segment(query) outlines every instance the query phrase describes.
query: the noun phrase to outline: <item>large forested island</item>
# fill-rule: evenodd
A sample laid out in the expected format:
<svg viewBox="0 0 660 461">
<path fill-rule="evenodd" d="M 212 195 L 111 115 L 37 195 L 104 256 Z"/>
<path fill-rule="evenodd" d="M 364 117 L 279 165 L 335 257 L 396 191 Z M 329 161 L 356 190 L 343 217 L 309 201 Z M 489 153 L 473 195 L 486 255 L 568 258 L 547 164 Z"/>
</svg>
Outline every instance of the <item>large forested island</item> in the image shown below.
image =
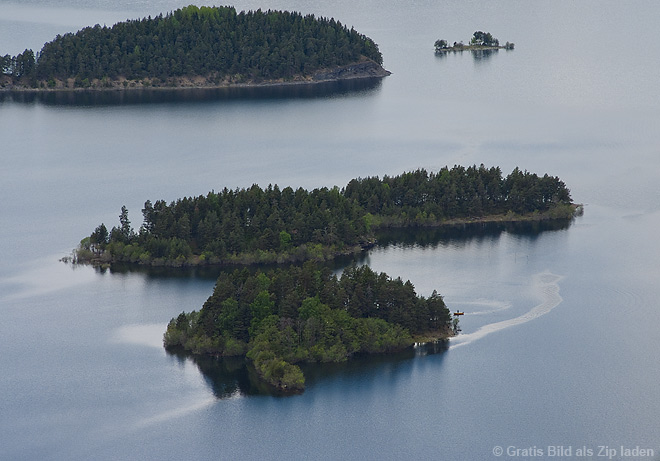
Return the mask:
<svg viewBox="0 0 660 461">
<path fill-rule="evenodd" d="M 75 262 L 105 265 L 119 262 L 155 266 L 179 266 L 213 264 L 295 263 L 308 260 L 323 261 L 345 254 L 356 253 L 375 244 L 377 230 L 386 228 L 431 227 L 463 222 L 536 220 L 571 217 L 575 211 L 568 188 L 560 179 L 546 174 L 542 176 L 516 168 L 504 178 L 499 167 L 456 166 L 431 173 L 422 169 L 396 176 L 372 177 L 353 179 L 342 190 L 338 187 L 309 190 L 269 185 L 266 189 L 254 184 L 251 188 L 210 192 L 206 196 L 188 197 L 171 202 L 147 200 L 142 210 L 143 222 L 137 231 L 132 227 L 127 208 L 122 207 L 118 225 L 109 229 L 102 223 L 87 237 L 83 239 L 74 254 Z"/>
<path fill-rule="evenodd" d="M 140 88 L 151 87 L 212 87 L 232 85 L 321 81 L 366 77 L 383 77 L 389 73 L 382 68 L 382 57 L 376 44 L 369 38 L 333 19 L 319 18 L 294 12 L 261 10 L 238 13 L 233 7 L 204 7 L 188 6 L 165 15 L 121 22 L 109 27 L 98 25 L 56 37 L 53 41 L 46 43 L 38 54 L 28 49 L 16 56 L 0 55 L 0 87 L 7 89 Z"/>
<path fill-rule="evenodd" d="M 222 356 L 248 356 L 262 380 L 281 391 L 294 392 L 303 390 L 305 380 L 302 372 L 295 362 L 341 362 L 358 353 L 389 353 L 409 347 L 417 340 L 429 341 L 448 337 L 451 333 L 451 316 L 441 296 L 435 292 L 428 298 L 417 296 L 411 283 L 373 272 L 368 266 L 346 268 L 340 277 L 334 276 L 328 268 L 320 268 L 309 262 L 304 265 L 253 273 L 245 269 L 222 275 L 218 278 L 214 291 L 199 312 L 183 313 L 170 321 L 164 336 L 164 346 L 169 349 L 182 348 L 192 353 Z"/>
</svg>

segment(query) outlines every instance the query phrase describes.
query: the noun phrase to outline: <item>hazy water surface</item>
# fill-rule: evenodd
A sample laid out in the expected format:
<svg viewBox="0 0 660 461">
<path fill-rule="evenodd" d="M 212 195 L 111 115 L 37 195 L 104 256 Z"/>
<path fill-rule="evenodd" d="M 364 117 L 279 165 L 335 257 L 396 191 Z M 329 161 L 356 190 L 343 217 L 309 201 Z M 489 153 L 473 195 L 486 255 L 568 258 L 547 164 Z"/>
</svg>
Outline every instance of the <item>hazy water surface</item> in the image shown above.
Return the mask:
<svg viewBox="0 0 660 461">
<path fill-rule="evenodd" d="M 377 85 L 347 91 L 241 97 L 161 98 L 152 102 L 0 98 L 0 352 L 0 459 L 491 459 L 494 447 L 538 447 L 548 454 L 548 446 L 652 448 L 660 456 L 660 391 L 656 352 L 660 346 L 660 242 L 660 145 L 659 42 L 654 35 L 660 11 L 658 2 L 570 1 L 322 2 L 318 1 L 237 2 L 237 9 L 287 9 L 336 18 L 375 39 L 392 74 Z M 159 342 L 168 320 L 182 311 L 198 310 L 213 288 L 214 274 L 99 271 L 57 262 L 100 223 L 116 225 L 121 206 L 127 205 L 134 226 L 139 226 L 144 200 L 171 200 L 219 189 L 274 184 L 297 187 L 344 186 L 351 178 L 480 163 L 500 166 L 506 175 L 515 167 L 562 177 L 586 212 L 568 227 L 542 231 L 505 229 L 421 237 L 417 244 L 399 238 L 364 255 L 358 262 L 411 281 L 422 296 L 438 289 L 451 309 L 463 309 L 462 333 L 445 351 L 415 351 L 403 356 L 308 370 L 308 388 L 302 396 L 283 398 L 260 395 L 237 362 L 197 361 L 164 352 Z M 167 12 L 183 5 L 169 1 L 0 1 L 0 54 L 15 54 L 80 27 Z M 435 57 L 432 43 L 439 38 L 468 41 L 474 30 L 485 30 L 517 47 L 477 59 L 468 53 Z"/>
</svg>

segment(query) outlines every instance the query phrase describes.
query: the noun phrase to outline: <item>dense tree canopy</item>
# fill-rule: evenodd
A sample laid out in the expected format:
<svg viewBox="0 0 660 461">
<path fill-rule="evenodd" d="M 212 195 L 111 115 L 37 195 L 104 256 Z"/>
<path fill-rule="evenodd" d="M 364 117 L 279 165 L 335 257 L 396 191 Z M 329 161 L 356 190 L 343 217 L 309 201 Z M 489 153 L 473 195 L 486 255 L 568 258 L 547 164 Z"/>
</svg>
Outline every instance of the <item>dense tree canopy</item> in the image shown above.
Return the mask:
<svg viewBox="0 0 660 461">
<path fill-rule="evenodd" d="M 211 77 L 217 81 L 228 79 L 233 81 L 288 78 L 307 75 L 317 70 L 354 63 L 364 59 L 369 59 L 381 64 L 382 58 L 377 46 L 372 40 L 332 19 L 319 18 L 294 12 L 257 10 L 237 13 L 233 7 L 203 7 L 189 6 L 165 15 L 121 22 L 111 27 L 97 25 L 57 37 L 43 47 L 36 60 L 33 52 L 28 50 L 16 57 L 2 56 L 2 71 L 18 78 L 29 75 L 44 81 L 73 78 L 80 82 L 119 78 L 138 79 L 147 77 L 165 80 L 171 77 L 200 76 Z"/>
<path fill-rule="evenodd" d="M 412 335 L 429 334 L 441 335 L 448 334 L 451 316 L 442 299 L 435 291 L 429 298 L 417 296 L 412 284 L 371 270 L 368 266 L 346 268 L 340 278 L 327 269 L 307 263 L 301 267 L 295 266 L 253 273 L 245 269 L 223 274 L 218 278 L 214 291 L 199 312 L 183 313 L 169 323 L 164 340 L 166 348 L 181 347 L 194 353 L 221 355 L 247 355 L 253 362 L 260 375 L 271 384 L 284 388 L 301 388 L 305 382 L 300 369 L 292 364 L 303 361 L 342 361 L 356 353 L 379 353 L 400 350 L 412 344 Z"/>
<path fill-rule="evenodd" d="M 388 222 L 395 224 L 423 224 L 428 221 L 432 221 L 466 217 L 474 217 L 511 212 L 521 214 L 547 210 L 555 204 L 566 204 L 571 202 L 570 194 L 564 183 L 556 177 L 552 177 L 546 174 L 542 177 L 516 168 L 504 179 L 500 167 L 487 168 L 482 165 L 469 167 L 455 166 L 451 169 L 445 167 L 436 173 L 430 173 L 423 169 L 393 177 L 354 179 L 346 186 L 345 195 L 359 203 L 367 212 L 381 216 Z"/>
<path fill-rule="evenodd" d="M 119 226 L 108 232 L 103 224 L 87 239 L 88 251 L 109 251 L 115 258 L 150 261 L 156 255 L 185 260 L 201 250 L 203 258 L 225 260 L 238 257 L 248 260 L 256 255 L 271 255 L 281 262 L 294 254 L 301 259 L 322 259 L 324 255 L 331 257 L 345 247 L 367 243 L 376 227 L 437 225 L 449 219 L 504 215 L 539 213 L 568 217 L 572 211 L 569 191 L 560 179 L 546 175 L 542 177 L 516 168 L 504 179 L 499 168 L 487 168 L 482 166 L 444 168 L 436 173 L 419 170 L 392 177 L 373 177 L 354 179 L 344 188 L 305 190 L 269 186 L 265 190 L 255 185 L 248 189 L 226 190 L 170 203 L 147 201 L 143 210 L 144 222 L 138 234 L 131 229 L 126 209 L 122 208 Z M 222 274 L 218 279 L 213 293 L 199 312 L 183 313 L 169 323 L 164 341 L 167 348 L 181 347 L 196 354 L 247 355 L 265 382 L 282 389 L 303 389 L 304 377 L 296 363 L 306 361 L 341 361 L 356 353 L 390 352 L 410 346 L 414 337 L 438 337 L 449 332 L 452 324 L 451 315 L 436 291 L 428 298 L 418 296 L 411 283 L 376 273 L 366 266 L 346 268 L 340 277 L 308 261 L 305 265 L 254 272 L 244 269 Z"/>
<path fill-rule="evenodd" d="M 20 79 L 26 77 L 34 77 L 36 66 L 35 54 L 32 50 L 27 49 L 13 57 L 9 55 L 0 56 L 0 73 L 3 74 L 8 75 L 16 79 Z"/>
<path fill-rule="evenodd" d="M 479 31 L 475 31 L 472 38 L 470 42 L 471 45 L 488 46 L 499 46 L 499 40 L 493 37 L 490 33 Z"/>
<path fill-rule="evenodd" d="M 103 223 L 81 243 L 77 258 L 105 262 L 121 261 L 146 264 L 172 264 L 293 262 L 307 260 L 327 260 L 340 254 L 358 251 L 374 242 L 375 230 L 386 227 L 437 226 L 449 220 L 478 218 L 496 215 L 514 216 L 535 213 L 548 217 L 570 217 L 570 192 L 559 178 L 547 175 L 539 176 L 516 168 L 504 179 L 498 167 L 488 168 L 482 166 L 444 168 L 434 174 L 422 169 L 396 176 L 370 177 L 351 180 L 345 188 L 321 188 L 310 191 L 300 188 L 269 186 L 264 189 L 255 185 L 247 189 L 225 190 L 201 196 L 180 199 L 169 204 L 162 200 L 147 201 L 142 211 L 144 222 L 137 233 L 131 228 L 127 210 L 122 208 L 119 226 L 108 230 Z"/>
</svg>

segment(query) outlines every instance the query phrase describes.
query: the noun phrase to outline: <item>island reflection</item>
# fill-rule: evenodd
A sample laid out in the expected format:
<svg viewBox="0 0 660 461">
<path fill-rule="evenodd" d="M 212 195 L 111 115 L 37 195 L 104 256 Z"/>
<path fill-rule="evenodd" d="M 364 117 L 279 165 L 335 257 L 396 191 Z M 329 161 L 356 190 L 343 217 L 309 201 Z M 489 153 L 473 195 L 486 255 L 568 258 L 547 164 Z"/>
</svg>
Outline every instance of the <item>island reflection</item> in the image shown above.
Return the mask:
<svg viewBox="0 0 660 461">
<path fill-rule="evenodd" d="M 32 91 L 28 90 L 14 91 L 0 91 L 0 103 L 11 102 L 32 104 L 36 103 L 55 106 L 100 106 L 198 102 L 293 99 L 307 99 L 337 97 L 360 94 L 369 94 L 378 91 L 382 85 L 382 78 L 359 78 L 315 83 L 237 86 L 210 88 L 159 88 L 116 90 L 80 90 Z"/>
<path fill-rule="evenodd" d="M 306 379 L 306 388 L 310 389 L 326 379 L 362 378 L 362 385 L 386 379 L 391 382 L 408 373 L 406 364 L 418 357 L 442 354 L 450 348 L 448 340 L 435 343 L 421 345 L 393 354 L 367 354 L 357 355 L 345 362 L 321 363 L 310 363 L 300 364 Z M 249 361 L 242 357 L 215 357 L 190 354 L 181 349 L 167 350 L 168 355 L 183 364 L 188 360 L 197 366 L 209 388 L 217 399 L 226 399 L 238 396 L 271 396 L 280 397 L 289 395 L 271 387 L 259 378 L 256 371 Z"/>
<path fill-rule="evenodd" d="M 340 256 L 324 264 L 337 272 L 354 263 L 363 264 L 368 258 L 371 250 L 385 249 L 391 246 L 402 248 L 419 248 L 430 249 L 450 247 L 457 248 L 465 248 L 476 243 L 495 242 L 506 233 L 531 242 L 535 241 L 545 232 L 567 231 L 576 218 L 566 219 L 535 221 L 473 223 L 450 225 L 433 228 L 415 228 L 387 229 L 378 231 L 376 244 L 368 250 L 352 255 Z M 246 266 L 237 265 L 178 267 L 154 266 L 146 266 L 127 263 L 114 263 L 108 268 L 97 266 L 93 268 L 100 273 L 123 274 L 143 274 L 147 280 L 160 280 L 164 278 L 189 278 L 193 277 L 208 280 L 216 280 L 221 272 L 229 272 Z M 278 266 L 273 264 L 257 264 L 246 267 L 252 270 L 265 270 Z M 189 309 L 197 309 L 202 306 L 194 306 Z"/>
</svg>

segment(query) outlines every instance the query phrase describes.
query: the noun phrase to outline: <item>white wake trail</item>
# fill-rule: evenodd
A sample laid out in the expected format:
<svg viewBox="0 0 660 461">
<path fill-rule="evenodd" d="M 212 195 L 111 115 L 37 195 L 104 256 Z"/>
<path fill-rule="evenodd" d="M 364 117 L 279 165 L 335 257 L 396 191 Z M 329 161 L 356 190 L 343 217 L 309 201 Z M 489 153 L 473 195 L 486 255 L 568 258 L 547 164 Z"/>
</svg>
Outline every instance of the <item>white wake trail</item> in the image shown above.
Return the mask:
<svg viewBox="0 0 660 461">
<path fill-rule="evenodd" d="M 559 282 L 563 277 L 547 272 L 534 275 L 533 284 L 535 290 L 542 299 L 541 303 L 535 306 L 530 310 L 524 314 L 515 318 L 489 324 L 483 326 L 474 332 L 460 335 L 450 339 L 450 348 L 466 345 L 484 337 L 491 333 L 528 322 L 548 313 L 562 302 L 562 298 L 559 293 L 560 289 Z"/>
<path fill-rule="evenodd" d="M 175 408 L 163 411 L 163 412 L 145 418 L 139 421 L 134 427 L 137 429 L 158 424 L 185 416 L 209 407 L 218 402 L 218 398 L 210 397 L 205 399 Z"/>
<path fill-rule="evenodd" d="M 486 315 L 495 313 L 512 308 L 512 304 L 494 300 L 482 299 L 478 299 L 473 301 L 452 302 L 451 305 L 457 309 L 457 310 L 464 311 L 466 316 Z M 477 307 L 483 307 L 487 309 L 481 311 L 472 310 Z M 461 306 L 467 306 L 465 307 L 459 307 Z"/>
</svg>

